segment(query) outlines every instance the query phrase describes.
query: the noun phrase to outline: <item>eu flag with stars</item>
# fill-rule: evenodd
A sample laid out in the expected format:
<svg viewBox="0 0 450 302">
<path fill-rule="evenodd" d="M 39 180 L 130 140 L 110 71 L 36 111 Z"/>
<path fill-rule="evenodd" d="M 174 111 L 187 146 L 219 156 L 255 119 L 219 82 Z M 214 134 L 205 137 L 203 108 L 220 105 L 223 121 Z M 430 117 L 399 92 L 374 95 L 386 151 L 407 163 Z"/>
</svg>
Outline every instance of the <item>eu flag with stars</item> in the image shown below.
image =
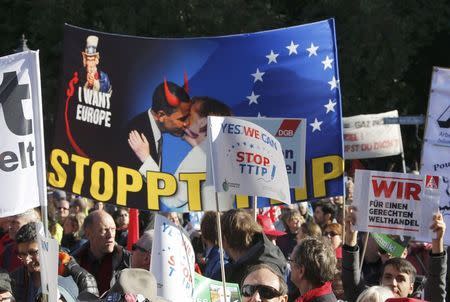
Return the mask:
<svg viewBox="0 0 450 302">
<path fill-rule="evenodd" d="M 185 88 L 190 98 L 207 96 L 228 105 L 234 116 L 283 117 L 307 118 L 306 163 L 306 185 L 292 191 L 292 201 L 308 200 L 343 195 L 343 158 L 341 97 L 334 20 L 328 20 L 292 27 L 261 32 L 228 36 L 176 39 L 164 39 L 124 36 L 97 32 L 70 26 L 65 27 L 63 75 L 60 104 L 53 148 L 91 159 L 91 163 L 98 161 L 109 163 L 115 183 L 111 187 L 102 177 L 109 172 L 101 172 L 98 180 L 91 177 L 86 169 L 82 180 L 75 167 L 67 168 L 70 181 L 58 185 L 70 191 L 75 187 L 69 182 L 83 181 L 81 188 L 75 193 L 90 197 L 100 196 L 106 200 L 139 208 L 163 209 L 150 206 L 149 180 L 131 184 L 137 177 L 131 172 L 124 178 L 116 178 L 117 167 L 127 166 L 138 171 L 140 163 L 133 165 L 120 160 L 122 156 L 121 149 L 129 149 L 127 139 L 120 138 L 127 124 L 139 114 L 150 115 L 155 90 L 165 79 Z M 90 35 L 98 38 L 94 54 L 99 54 L 95 66 L 97 70 L 97 80 L 106 79 L 109 91 L 100 93 L 100 97 L 107 93 L 110 108 L 95 106 L 67 93 L 76 71 L 80 75 L 86 73 L 88 53 L 87 39 Z M 162 137 L 162 163 L 156 163 L 164 173 L 173 175 L 192 148 L 183 135 L 172 132 L 157 121 Z M 93 119 L 102 109 L 109 118 L 109 126 Z M 90 86 L 80 78 L 78 84 L 81 90 L 96 89 L 95 84 Z M 84 117 L 81 109 L 70 106 L 90 107 L 91 116 Z M 155 188 L 163 195 L 171 189 Z M 147 193 L 139 195 L 139 186 Z M 53 169 L 56 175 L 57 168 L 53 165 Z M 149 140 L 150 145 L 156 142 Z"/>
</svg>

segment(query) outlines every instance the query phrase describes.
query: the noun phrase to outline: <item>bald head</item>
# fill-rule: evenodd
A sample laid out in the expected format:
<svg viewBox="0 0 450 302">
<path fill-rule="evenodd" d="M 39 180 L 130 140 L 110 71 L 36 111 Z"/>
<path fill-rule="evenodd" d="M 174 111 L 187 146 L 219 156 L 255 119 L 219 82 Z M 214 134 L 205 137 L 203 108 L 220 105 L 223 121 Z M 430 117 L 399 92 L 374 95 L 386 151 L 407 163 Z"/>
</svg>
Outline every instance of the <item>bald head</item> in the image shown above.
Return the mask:
<svg viewBox="0 0 450 302">
<path fill-rule="evenodd" d="M 109 253 L 113 252 L 115 244 L 115 235 L 116 227 L 113 219 L 110 214 L 105 211 L 101 210 L 97 210 L 90 213 L 86 218 L 83 225 L 83 229 L 87 238 L 90 243 L 90 249 L 92 253 L 95 257 L 100 258 Z"/>
<path fill-rule="evenodd" d="M 9 225 L 8 230 L 10 238 L 14 239 L 18 230 L 24 225 L 27 224 L 31 222 L 36 222 L 40 220 L 40 216 L 38 212 L 36 210 L 32 209 L 17 215 L 11 216 L 8 220 Z"/>
</svg>

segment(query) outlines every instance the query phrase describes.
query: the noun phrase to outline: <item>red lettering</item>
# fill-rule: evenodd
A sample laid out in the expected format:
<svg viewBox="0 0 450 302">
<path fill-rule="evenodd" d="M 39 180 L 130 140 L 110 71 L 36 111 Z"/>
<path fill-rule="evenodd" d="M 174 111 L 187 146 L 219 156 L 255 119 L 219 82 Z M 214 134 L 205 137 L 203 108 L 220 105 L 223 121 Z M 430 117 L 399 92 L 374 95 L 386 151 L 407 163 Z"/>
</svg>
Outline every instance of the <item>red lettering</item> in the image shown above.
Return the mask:
<svg viewBox="0 0 450 302">
<path fill-rule="evenodd" d="M 372 179 L 372 184 L 373 190 L 375 197 L 378 197 L 383 193 L 386 198 L 390 198 L 397 182 L 393 181 L 389 183 L 389 187 L 387 186 L 387 182 L 384 180 L 380 180 L 378 183 L 378 180 L 374 179 Z"/>
<path fill-rule="evenodd" d="M 175 265 L 175 260 L 173 255 L 169 257 L 168 263 L 173 266 Z"/>
<path fill-rule="evenodd" d="M 237 162 L 241 162 L 245 161 L 247 163 L 251 163 L 253 162 L 258 165 L 264 164 L 262 165 L 266 166 L 270 164 L 270 159 L 261 155 L 256 153 L 244 152 L 241 151 L 236 153 L 237 158 L 236 160 Z"/>
<path fill-rule="evenodd" d="M 403 195 L 403 182 L 398 182 L 397 187 L 397 199 L 402 199 Z"/>
<path fill-rule="evenodd" d="M 257 134 L 259 138 L 259 131 L 255 129 L 248 127 L 244 127 L 244 133 L 246 136 L 255 137 L 256 137 Z"/>
<path fill-rule="evenodd" d="M 421 191 L 421 187 L 419 184 L 415 183 L 406 183 L 405 190 L 405 199 L 411 199 L 411 197 L 415 200 L 420 200 L 419 197 L 419 195 Z"/>
<path fill-rule="evenodd" d="M 357 136 L 357 135 L 353 133 L 354 134 L 348 133 L 350 134 L 344 134 L 344 141 L 358 141 Z"/>
<path fill-rule="evenodd" d="M 244 152 L 240 151 L 241 152 L 237 152 L 237 162 L 242 162 L 244 159 Z"/>
</svg>

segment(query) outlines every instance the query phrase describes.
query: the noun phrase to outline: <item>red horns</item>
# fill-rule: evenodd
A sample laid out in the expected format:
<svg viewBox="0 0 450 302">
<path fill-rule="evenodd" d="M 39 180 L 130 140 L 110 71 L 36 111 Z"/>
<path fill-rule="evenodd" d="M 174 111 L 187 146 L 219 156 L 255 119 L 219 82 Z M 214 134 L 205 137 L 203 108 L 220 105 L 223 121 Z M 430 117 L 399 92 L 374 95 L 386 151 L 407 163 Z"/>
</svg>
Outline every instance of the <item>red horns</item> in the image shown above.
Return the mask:
<svg viewBox="0 0 450 302">
<path fill-rule="evenodd" d="M 188 81 L 188 77 L 186 72 L 184 72 L 184 88 L 185 92 L 189 94 L 189 88 Z"/>
<path fill-rule="evenodd" d="M 180 102 L 180 100 L 173 94 L 170 91 L 167 84 L 167 80 L 165 78 L 164 80 L 164 90 L 165 96 L 167 101 L 170 106 L 175 107 L 179 106 Z"/>
</svg>

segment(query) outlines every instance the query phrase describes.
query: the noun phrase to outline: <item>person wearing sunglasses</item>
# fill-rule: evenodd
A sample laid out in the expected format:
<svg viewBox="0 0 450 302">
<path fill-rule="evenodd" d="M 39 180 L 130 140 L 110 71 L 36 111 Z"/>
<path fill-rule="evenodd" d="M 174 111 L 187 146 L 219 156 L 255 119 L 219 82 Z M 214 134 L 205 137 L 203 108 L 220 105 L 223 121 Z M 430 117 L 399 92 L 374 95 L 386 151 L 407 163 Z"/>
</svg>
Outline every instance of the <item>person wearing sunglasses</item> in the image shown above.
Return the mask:
<svg viewBox="0 0 450 302">
<path fill-rule="evenodd" d="M 154 234 L 154 229 L 145 231 L 136 243 L 132 245 L 131 268 L 139 268 L 147 270 L 150 270 L 151 252 L 152 245 Z"/>
<path fill-rule="evenodd" d="M 269 265 L 267 264 L 259 264 L 253 266 L 248 269 L 247 274 L 241 286 L 241 290 L 242 302 L 256 302 L 260 301 L 267 302 L 288 302 L 288 291 L 286 283 L 280 273 Z"/>
</svg>

